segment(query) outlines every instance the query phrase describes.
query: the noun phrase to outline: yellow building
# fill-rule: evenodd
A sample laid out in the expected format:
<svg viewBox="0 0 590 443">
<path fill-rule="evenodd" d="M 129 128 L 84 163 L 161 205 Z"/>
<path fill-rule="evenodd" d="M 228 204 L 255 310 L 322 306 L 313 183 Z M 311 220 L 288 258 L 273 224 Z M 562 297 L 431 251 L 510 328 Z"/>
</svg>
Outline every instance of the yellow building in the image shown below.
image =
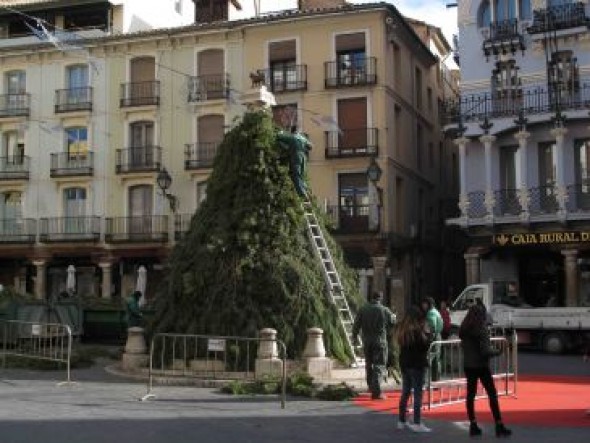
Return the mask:
<svg viewBox="0 0 590 443">
<path fill-rule="evenodd" d="M 276 96 L 275 121 L 285 127 L 298 125 L 315 143 L 310 158 L 311 189 L 334 221 L 334 231 L 350 262 L 360 270 L 363 287 L 387 290 L 390 302 L 399 308 L 413 296 L 436 293 L 453 282 L 442 279 L 444 202 L 457 195 L 452 145 L 442 139 L 437 115 L 439 102 L 452 91 L 444 61 L 451 51 L 438 29 L 416 22 L 408 23 L 391 4 L 350 5 L 335 1 L 320 9 L 312 2 L 300 2 L 299 8 L 234 20 L 235 2 L 196 1 L 196 25 L 118 34 L 111 32 L 73 41 L 74 49 L 35 40 L 10 45 L 10 39 L 0 42 L 0 66 L 4 96 L 0 102 L 0 223 L 0 282 L 44 296 L 64 291 L 66 269 L 71 263 L 77 268 L 78 292 L 106 297 L 124 295 L 133 289 L 140 265 L 148 269 L 148 296 L 153 293 L 171 247 L 187 227 L 190 217 L 206 194 L 206 182 L 217 146 L 236 117 L 244 112 L 239 95 L 251 88 L 250 74 L 257 74 Z M 175 215 L 156 182 L 164 167 L 172 180 L 168 191 L 180 203 Z M 376 176 L 367 176 L 369 167 Z"/>
</svg>

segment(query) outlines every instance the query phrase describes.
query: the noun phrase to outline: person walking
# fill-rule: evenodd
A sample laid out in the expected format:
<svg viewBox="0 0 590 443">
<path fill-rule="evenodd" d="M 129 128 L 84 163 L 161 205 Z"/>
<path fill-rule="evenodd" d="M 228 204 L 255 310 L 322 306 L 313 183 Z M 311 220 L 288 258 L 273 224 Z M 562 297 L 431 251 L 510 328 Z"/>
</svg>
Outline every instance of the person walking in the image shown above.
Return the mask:
<svg viewBox="0 0 590 443">
<path fill-rule="evenodd" d="M 429 331 L 425 323 L 425 317 L 418 307 L 412 306 L 404 316 L 397 327 L 396 337 L 400 350 L 400 356 L 399 360 L 402 376 L 402 392 L 399 402 L 399 414 L 397 428 L 401 430 L 406 427 L 415 432 L 425 433 L 432 431 L 421 420 L 422 398 L 425 374 L 428 363 L 428 351 L 430 343 Z M 413 423 L 406 423 L 406 414 L 408 401 L 413 391 L 413 408 L 414 412 Z"/>
<path fill-rule="evenodd" d="M 388 333 L 395 324 L 395 315 L 386 307 L 382 305 L 382 301 L 383 297 L 381 292 L 373 292 L 368 303 L 360 309 L 355 319 L 352 330 L 353 344 L 358 346 L 358 334 L 362 331 L 363 348 L 365 359 L 365 368 L 367 385 L 371 393 L 372 399 L 377 399 L 382 400 L 386 398 L 381 392 L 381 387 L 380 383 L 386 373 L 387 353 L 388 346 L 387 341 Z"/>
<path fill-rule="evenodd" d="M 510 436 L 512 432 L 503 425 L 497 393 L 489 365 L 490 358 L 499 355 L 500 351 L 492 348 L 487 327 L 487 311 L 483 305 L 476 304 L 470 307 L 460 327 L 459 334 L 463 352 L 464 370 L 467 383 L 466 408 L 470 424 L 469 432 L 471 436 L 478 436 L 483 433 L 476 420 L 474 406 L 478 380 L 481 382 L 487 394 L 491 411 L 495 422 L 496 437 L 505 437 Z"/>
<path fill-rule="evenodd" d="M 443 320 L 438 310 L 436 309 L 434 299 L 431 297 L 425 297 L 421 303 L 421 308 L 426 318 L 426 323 L 431 332 L 433 341 L 439 341 L 442 339 L 441 335 L 443 328 Z M 433 348 L 429 357 L 430 361 L 431 381 L 437 381 L 440 379 L 441 367 L 440 359 L 441 349 L 440 343 L 432 347 Z"/>
</svg>

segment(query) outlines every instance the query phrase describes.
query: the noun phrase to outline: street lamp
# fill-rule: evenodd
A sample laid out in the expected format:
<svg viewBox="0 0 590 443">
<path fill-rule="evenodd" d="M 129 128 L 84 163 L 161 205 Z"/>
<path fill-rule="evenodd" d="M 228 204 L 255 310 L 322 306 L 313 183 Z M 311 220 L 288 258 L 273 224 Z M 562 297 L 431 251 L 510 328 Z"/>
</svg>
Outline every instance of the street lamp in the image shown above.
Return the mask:
<svg viewBox="0 0 590 443">
<path fill-rule="evenodd" d="M 375 157 L 371 157 L 371 161 L 367 169 L 366 174 L 369 180 L 375 185 L 380 179 L 382 175 L 382 170 L 377 163 Z"/>
<path fill-rule="evenodd" d="M 172 178 L 166 169 L 167 168 L 162 168 L 159 172 L 156 180 L 159 188 L 160 188 L 163 194 L 168 200 L 172 213 L 176 212 L 178 205 L 178 201 L 177 197 L 172 194 L 167 192 L 170 187 L 172 183 Z"/>
</svg>

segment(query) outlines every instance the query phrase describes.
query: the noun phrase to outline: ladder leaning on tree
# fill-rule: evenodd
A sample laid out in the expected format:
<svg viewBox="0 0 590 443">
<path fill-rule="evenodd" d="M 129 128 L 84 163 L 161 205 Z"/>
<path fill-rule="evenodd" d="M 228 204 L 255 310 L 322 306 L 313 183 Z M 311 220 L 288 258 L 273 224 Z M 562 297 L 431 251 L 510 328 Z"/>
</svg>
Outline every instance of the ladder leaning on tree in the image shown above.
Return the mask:
<svg viewBox="0 0 590 443">
<path fill-rule="evenodd" d="M 343 286 L 338 272 L 316 216 L 311 202 L 307 200 L 303 200 L 302 207 L 306 223 L 309 239 L 316 254 L 319 259 L 328 290 L 329 299 L 336 307 L 340 324 L 345 334 L 347 344 L 355 360 L 356 364 L 363 363 L 356 347 L 355 349 L 352 333 L 353 323 L 354 321 L 351 310 L 345 295 Z"/>
</svg>

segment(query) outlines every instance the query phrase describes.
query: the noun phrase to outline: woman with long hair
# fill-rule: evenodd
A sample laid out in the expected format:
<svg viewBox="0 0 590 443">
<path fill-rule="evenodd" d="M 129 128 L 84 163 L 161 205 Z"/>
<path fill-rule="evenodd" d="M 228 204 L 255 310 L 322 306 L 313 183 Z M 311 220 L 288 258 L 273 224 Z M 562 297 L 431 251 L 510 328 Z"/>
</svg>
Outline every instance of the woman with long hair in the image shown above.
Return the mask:
<svg viewBox="0 0 590 443">
<path fill-rule="evenodd" d="M 491 411 L 495 421 L 495 431 L 497 437 L 506 437 L 512 434 L 511 430 L 507 429 L 502 422 L 497 393 L 489 365 L 490 358 L 499 355 L 499 351 L 492 348 L 489 333 L 487 327 L 487 312 L 484 304 L 476 304 L 470 307 L 460 327 L 459 334 L 463 351 L 464 369 L 467 382 L 466 408 L 470 424 L 470 436 L 478 436 L 482 434 L 482 430 L 478 425 L 475 417 L 474 404 L 478 380 L 482 383 L 488 397 Z"/>
<path fill-rule="evenodd" d="M 402 393 L 400 398 L 399 407 L 398 429 L 408 428 L 415 432 L 428 432 L 432 431 L 421 422 L 422 395 L 426 369 L 428 365 L 428 351 L 430 343 L 429 332 L 427 328 L 424 315 L 418 307 L 412 306 L 404 316 L 398 325 L 396 332 L 396 337 L 400 351 L 399 361 L 402 375 Z M 406 415 L 408 400 L 413 391 L 414 424 L 406 423 Z"/>
</svg>

